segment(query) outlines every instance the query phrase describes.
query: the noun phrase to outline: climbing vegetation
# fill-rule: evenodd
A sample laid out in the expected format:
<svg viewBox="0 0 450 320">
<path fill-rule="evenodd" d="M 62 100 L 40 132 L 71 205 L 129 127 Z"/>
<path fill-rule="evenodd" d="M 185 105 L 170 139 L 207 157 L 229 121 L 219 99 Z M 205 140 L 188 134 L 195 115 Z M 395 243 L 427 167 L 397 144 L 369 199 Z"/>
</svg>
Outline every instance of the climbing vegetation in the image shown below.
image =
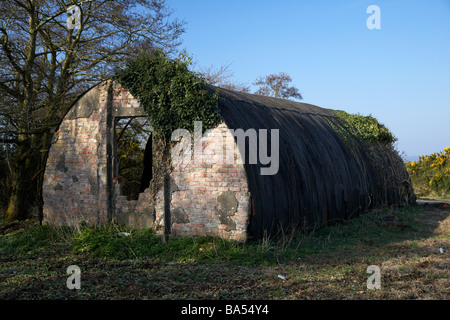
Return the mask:
<svg viewBox="0 0 450 320">
<path fill-rule="evenodd" d="M 342 127 L 333 126 L 344 138 L 348 142 L 354 138 L 362 144 L 379 142 L 383 144 L 391 145 L 397 141 L 397 138 L 383 124 L 379 123 L 377 119 L 370 115 L 369 116 L 365 116 L 358 114 L 350 114 L 344 111 L 338 110 L 334 111 Z"/>
<path fill-rule="evenodd" d="M 145 53 L 127 63 L 126 67 L 115 75 L 114 79 L 127 89 L 134 97 L 138 98 L 142 106 L 149 115 L 151 124 L 156 136 L 166 142 L 170 141 L 172 132 L 177 129 L 186 129 L 193 133 L 194 127 L 194 121 L 202 121 L 202 128 L 205 130 L 214 126 L 220 121 L 218 105 L 218 96 L 207 88 L 205 79 L 201 75 L 190 72 L 188 68 L 192 60 L 184 51 L 176 59 L 169 59 L 160 49 L 150 53 Z"/>
</svg>

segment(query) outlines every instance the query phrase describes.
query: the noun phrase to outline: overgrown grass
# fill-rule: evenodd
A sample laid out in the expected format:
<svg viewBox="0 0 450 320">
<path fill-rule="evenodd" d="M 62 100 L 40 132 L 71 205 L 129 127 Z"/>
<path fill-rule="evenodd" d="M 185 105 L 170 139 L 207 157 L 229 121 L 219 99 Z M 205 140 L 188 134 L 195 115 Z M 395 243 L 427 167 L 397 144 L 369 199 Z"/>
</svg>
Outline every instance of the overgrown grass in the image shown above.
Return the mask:
<svg viewBox="0 0 450 320">
<path fill-rule="evenodd" d="M 28 220 L 23 223 L 27 227 L 2 235 L 0 233 L 0 254 L 17 254 L 26 257 L 34 257 L 42 254 L 57 253 L 66 251 L 75 231 L 68 227 L 51 228 L 47 226 L 41 226 L 34 222 Z"/>
<path fill-rule="evenodd" d="M 393 210 L 387 209 L 370 212 L 338 225 L 325 227 L 313 233 L 287 233 L 277 238 L 240 243 L 208 237 L 172 238 L 165 243 L 149 230 L 134 231 L 115 225 L 105 227 L 55 228 L 33 224 L 31 221 L 14 225 L 0 225 L 0 299 L 226 299 L 445 299 L 449 297 L 448 251 L 450 247 L 450 207 L 439 206 L 416 206 Z M 366 287 L 368 265 L 380 266 L 382 274 L 382 289 L 374 291 Z M 81 290 L 69 290 L 66 286 L 68 265 L 78 265 L 82 271 Z M 286 276 L 285 280 L 279 278 L 280 274 Z"/>
<path fill-rule="evenodd" d="M 327 254 L 339 250 L 353 250 L 357 247 L 368 245 L 379 245 L 396 240 L 404 234 L 415 231 L 417 227 L 414 217 L 420 208 L 414 207 L 400 209 L 395 211 L 395 221 L 391 224 L 381 221 L 385 215 L 393 215 L 393 211 L 385 209 L 364 214 L 359 217 L 337 225 L 325 227 L 314 233 L 296 233 L 286 234 L 276 238 L 250 241 L 244 243 L 231 241 L 210 237 L 195 237 L 173 238 L 164 243 L 160 236 L 155 234 L 150 229 L 138 230 L 133 230 L 113 224 L 100 227 L 84 227 L 77 229 L 66 227 L 55 227 L 32 225 L 12 233 L 0 236 L 0 254 L 17 254 L 30 257 L 42 254 L 62 252 L 94 258 L 101 258 L 118 260 L 141 259 L 146 259 L 150 261 L 173 262 L 225 262 L 243 265 L 274 265 L 283 261 L 291 261 L 307 255 Z"/>
</svg>

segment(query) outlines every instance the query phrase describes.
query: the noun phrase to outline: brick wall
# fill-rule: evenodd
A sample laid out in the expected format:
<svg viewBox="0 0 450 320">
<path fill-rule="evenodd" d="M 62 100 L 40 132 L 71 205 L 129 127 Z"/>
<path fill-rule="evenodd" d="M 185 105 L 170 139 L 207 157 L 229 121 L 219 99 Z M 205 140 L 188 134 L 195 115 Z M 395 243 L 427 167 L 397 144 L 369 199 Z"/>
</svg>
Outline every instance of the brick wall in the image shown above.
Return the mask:
<svg viewBox="0 0 450 320">
<path fill-rule="evenodd" d="M 172 233 L 178 235 L 188 235 L 192 234 L 217 236 L 227 238 L 242 240 L 246 239 L 246 234 L 250 205 L 250 200 L 244 165 L 228 164 L 230 160 L 226 158 L 231 154 L 226 150 L 226 142 L 235 140 L 224 123 L 210 131 L 201 138 L 203 159 L 197 162 L 193 160 L 195 156 L 191 154 L 191 160 L 184 163 L 174 164 L 171 176 L 173 185 L 171 195 L 171 211 Z M 163 214 L 161 207 L 157 207 L 157 217 Z"/>
<path fill-rule="evenodd" d="M 53 143 L 49 153 L 43 185 L 44 211 L 44 221 L 50 224 L 63 225 L 77 225 L 83 221 L 89 224 L 99 224 L 107 222 L 107 207 L 105 190 L 106 178 L 106 151 L 104 139 L 106 128 L 106 109 L 101 107 L 98 101 L 105 96 L 99 88 L 94 88 L 87 93 L 69 112 L 55 134 Z"/>
<path fill-rule="evenodd" d="M 106 82 L 92 89 L 81 98 L 67 114 L 55 135 L 54 142 L 50 150 L 43 184 L 44 210 L 44 223 L 56 225 L 77 225 L 82 221 L 91 225 L 104 224 L 113 219 L 136 228 L 153 228 L 159 232 L 164 231 L 164 190 L 160 190 L 154 197 L 148 189 L 140 195 L 138 200 L 130 201 L 121 193 L 120 182 L 117 178 L 117 166 L 115 156 L 115 136 L 114 119 L 121 117 L 145 116 L 136 99 L 120 86 Z M 199 161 L 193 161 L 194 153 L 191 160 L 180 163 L 174 163 L 170 177 L 170 192 L 166 193 L 170 204 L 170 233 L 175 236 L 209 235 L 238 240 L 245 240 L 250 207 L 250 200 L 245 171 L 232 136 L 224 123 L 202 136 L 201 140 L 197 140 L 197 151 L 202 150 L 203 158 Z M 230 144 L 234 152 L 230 154 Z"/>
</svg>

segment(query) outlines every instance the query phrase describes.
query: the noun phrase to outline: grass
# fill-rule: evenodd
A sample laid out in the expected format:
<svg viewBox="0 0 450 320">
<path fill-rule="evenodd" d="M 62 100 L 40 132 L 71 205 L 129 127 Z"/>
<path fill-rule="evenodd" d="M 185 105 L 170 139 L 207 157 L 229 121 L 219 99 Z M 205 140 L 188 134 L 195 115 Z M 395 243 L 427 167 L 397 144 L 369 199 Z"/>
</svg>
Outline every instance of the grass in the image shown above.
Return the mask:
<svg viewBox="0 0 450 320">
<path fill-rule="evenodd" d="M 338 225 L 326 227 L 312 234 L 289 234 L 278 238 L 240 243 L 209 237 L 170 239 L 166 244 L 148 230 L 134 231 L 113 224 L 107 227 L 55 228 L 37 225 L 31 221 L 0 226 L 0 299 L 197 299 L 224 299 L 228 300 L 265 299 L 448 299 L 450 283 L 449 274 L 450 227 L 449 208 L 435 205 L 373 211 Z M 370 264 L 379 266 L 382 274 L 381 290 L 367 290 L 367 268 Z M 70 290 L 66 288 L 67 268 L 72 264 L 81 268 L 81 290 Z M 286 280 L 280 279 L 279 274 L 285 275 Z"/>
</svg>

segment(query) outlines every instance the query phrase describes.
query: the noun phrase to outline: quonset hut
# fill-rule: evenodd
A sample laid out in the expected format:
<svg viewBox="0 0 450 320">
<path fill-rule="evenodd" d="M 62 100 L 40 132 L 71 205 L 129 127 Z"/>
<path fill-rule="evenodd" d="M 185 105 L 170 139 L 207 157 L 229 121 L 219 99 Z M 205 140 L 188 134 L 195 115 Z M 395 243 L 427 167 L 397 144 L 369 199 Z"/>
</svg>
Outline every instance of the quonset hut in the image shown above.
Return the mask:
<svg viewBox="0 0 450 320">
<path fill-rule="evenodd" d="M 219 125 L 203 134 L 195 141 L 192 154 L 186 149 L 182 152 L 184 159 L 193 160 L 197 149 L 203 155 L 199 161 L 173 161 L 167 183 L 156 183 L 157 173 L 136 200 L 130 200 L 123 194 L 117 168 L 116 124 L 118 119 L 148 116 L 127 90 L 109 80 L 93 88 L 80 97 L 65 117 L 56 132 L 47 162 L 43 188 L 44 210 L 43 222 L 52 225 L 77 225 L 83 222 L 94 225 L 117 221 L 135 228 L 152 228 L 156 231 L 177 236 L 208 235 L 237 240 L 273 236 L 294 228 L 313 229 L 350 218 L 372 208 L 408 205 L 415 201 L 410 179 L 402 160 L 392 147 L 380 144 L 365 146 L 342 135 L 342 126 L 334 111 L 303 103 L 237 92 L 211 87 L 219 95 L 219 110 L 223 120 Z M 157 171 L 157 164 L 147 162 L 145 170 Z M 158 154 L 157 146 L 153 145 L 149 153 Z M 248 142 L 240 145 L 238 133 Z"/>
</svg>

